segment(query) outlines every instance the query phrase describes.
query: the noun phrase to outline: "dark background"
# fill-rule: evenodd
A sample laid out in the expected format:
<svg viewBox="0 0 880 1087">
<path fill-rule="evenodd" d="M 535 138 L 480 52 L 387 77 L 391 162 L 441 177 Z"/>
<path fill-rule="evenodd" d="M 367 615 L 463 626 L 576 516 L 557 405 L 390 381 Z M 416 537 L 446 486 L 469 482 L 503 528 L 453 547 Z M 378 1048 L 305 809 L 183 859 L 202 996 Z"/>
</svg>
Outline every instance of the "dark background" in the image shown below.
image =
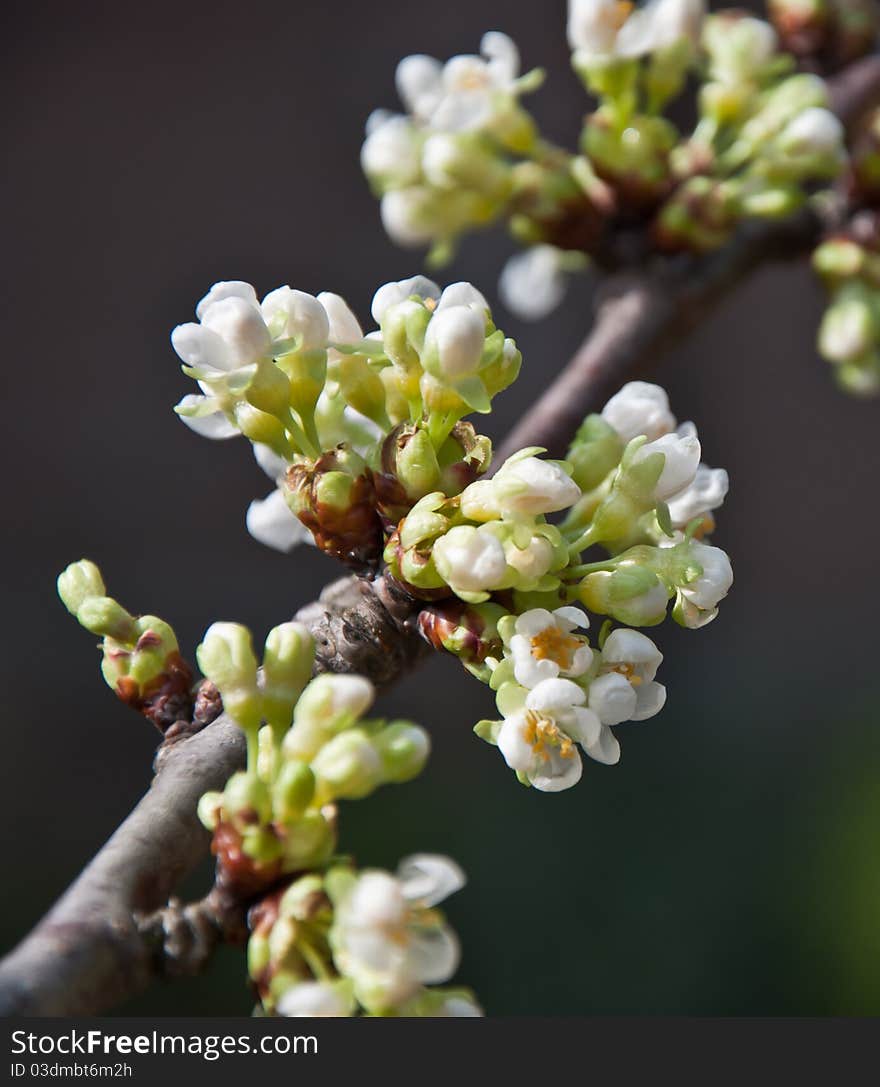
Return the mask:
<svg viewBox="0 0 880 1087">
<path fill-rule="evenodd" d="M 586 102 L 568 68 L 562 3 L 236 3 L 153 2 L 149 4 L 31 3 L 6 7 L 0 100 L 7 164 L 2 184 L 4 297 L 2 642 L 3 744 L 0 759 L 0 829 L 4 862 L 0 950 L 13 945 L 62 890 L 146 788 L 155 736 L 147 724 L 116 703 L 99 678 L 94 645 L 57 602 L 53 579 L 68 562 L 86 555 L 102 564 L 111 592 L 131 608 L 168 617 L 188 651 L 216 618 L 248 622 L 259 636 L 313 596 L 337 569 L 311 548 L 287 557 L 263 549 L 243 531 L 246 505 L 270 488 L 243 442 L 209 443 L 186 430 L 169 409 L 188 389 L 167 338 L 211 283 L 222 278 L 248 278 L 262 293 L 281 283 L 344 294 L 364 320 L 376 285 L 419 271 L 419 258 L 388 243 L 358 166 L 363 120 L 374 106 L 396 106 L 392 70 L 405 52 L 473 52 L 485 28 L 505 29 L 522 45 L 525 66 L 544 65 L 553 76 L 530 103 L 550 137 L 572 143 Z M 590 764 L 578 789 L 554 797 L 525 790 L 469 728 L 492 709 L 489 692 L 439 656 L 383 699 L 383 710 L 417 717 L 433 732 L 435 755 L 420 782 L 382 792 L 344 812 L 344 843 L 363 863 L 389 865 L 413 849 L 449 852 L 464 864 L 471 882 L 448 906 L 466 948 L 461 973 L 493 1013 L 880 1013 L 880 737 L 878 733 L 877 406 L 838 394 L 813 346 L 822 295 L 805 268 L 767 268 L 658 368 L 680 418 L 698 420 L 708 462 L 728 467 L 733 487 L 715 539 L 732 554 L 737 581 L 717 623 L 699 633 L 661 628 L 669 703 L 659 719 L 620 728 L 625 757 L 616 769 Z M 520 383 L 499 399 L 491 431 L 499 437 L 565 361 L 586 331 L 589 283 L 580 281 L 560 314 L 528 327 L 498 308 L 499 323 L 519 340 L 526 362 Z M 127 1006 L 130 1013 L 247 1013 L 241 952 L 228 951 L 207 977 L 155 990 Z M 510 244 L 496 235 L 469 239 L 445 279 L 471 278 L 495 301 L 495 278 Z"/>
</svg>

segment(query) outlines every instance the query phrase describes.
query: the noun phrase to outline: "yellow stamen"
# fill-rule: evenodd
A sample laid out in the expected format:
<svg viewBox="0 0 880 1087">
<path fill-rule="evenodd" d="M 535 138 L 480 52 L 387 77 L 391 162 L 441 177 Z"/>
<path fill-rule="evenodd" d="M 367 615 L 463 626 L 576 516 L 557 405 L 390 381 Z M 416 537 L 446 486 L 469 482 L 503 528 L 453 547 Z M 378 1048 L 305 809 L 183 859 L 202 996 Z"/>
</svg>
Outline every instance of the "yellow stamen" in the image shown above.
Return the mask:
<svg viewBox="0 0 880 1087">
<path fill-rule="evenodd" d="M 556 748 L 561 758 L 568 759 L 573 758 L 576 754 L 574 746 L 569 737 L 565 735 L 553 721 L 542 717 L 537 711 L 531 710 L 526 713 L 526 727 L 524 731 L 524 738 L 531 747 L 534 755 L 546 763 L 551 759 L 551 748 Z"/>
<path fill-rule="evenodd" d="M 553 661 L 563 670 L 567 670 L 572 667 L 574 656 L 581 645 L 581 639 L 564 633 L 558 626 L 554 625 L 546 628 L 540 632 L 531 639 L 531 654 L 537 660 L 549 659 Z"/>
<path fill-rule="evenodd" d="M 625 677 L 633 687 L 639 687 L 643 682 L 643 678 L 635 673 L 635 666 L 628 662 L 622 662 L 613 666 L 611 670 Z"/>
<path fill-rule="evenodd" d="M 422 301 L 424 301 L 424 305 L 431 313 L 435 310 L 438 304 L 437 299 L 431 298 L 427 298 Z"/>
</svg>

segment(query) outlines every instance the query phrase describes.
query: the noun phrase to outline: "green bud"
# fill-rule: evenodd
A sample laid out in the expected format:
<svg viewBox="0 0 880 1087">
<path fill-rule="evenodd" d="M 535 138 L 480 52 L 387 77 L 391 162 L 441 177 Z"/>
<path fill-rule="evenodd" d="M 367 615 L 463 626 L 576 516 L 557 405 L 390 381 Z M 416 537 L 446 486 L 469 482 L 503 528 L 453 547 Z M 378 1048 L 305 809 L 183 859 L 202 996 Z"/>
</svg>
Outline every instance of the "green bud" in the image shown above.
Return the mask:
<svg viewBox="0 0 880 1087">
<path fill-rule="evenodd" d="M 99 568 L 89 560 L 83 559 L 68 566 L 57 578 L 57 591 L 66 608 L 71 614 L 76 615 L 83 603 L 90 597 L 105 597 L 106 589 Z"/>
<path fill-rule="evenodd" d="M 389 429 L 389 420 L 386 408 L 386 395 L 385 386 L 381 377 L 369 364 L 362 355 L 341 355 L 335 366 L 335 378 L 346 403 L 384 429 Z"/>
<path fill-rule="evenodd" d="M 315 918 L 316 912 L 326 912 L 328 904 L 324 889 L 324 878 L 320 875 L 312 873 L 294 880 L 284 893 L 279 903 L 279 912 L 281 916 L 293 918 L 295 920 L 307 922 Z"/>
<path fill-rule="evenodd" d="M 226 711 L 246 731 L 258 728 L 262 715 L 262 700 L 257 687 L 257 663 L 253 649 L 250 631 L 240 624 L 222 622 L 213 624 L 207 631 L 201 644 L 196 651 L 197 660 L 204 675 L 216 685 L 221 694 Z"/>
<path fill-rule="evenodd" d="M 242 842 L 242 852 L 258 865 L 267 866 L 274 864 L 282 856 L 284 849 L 284 844 L 268 826 L 250 826 L 241 830 Z"/>
<path fill-rule="evenodd" d="M 132 645 L 137 639 L 138 633 L 134 618 L 114 599 L 104 596 L 89 596 L 83 601 L 76 614 L 77 618 L 81 625 L 94 634 L 110 638 L 124 645 Z"/>
<path fill-rule="evenodd" d="M 285 736 L 282 747 L 285 757 L 312 761 L 322 746 L 337 733 L 353 725 L 369 708 L 375 696 L 373 685 L 362 676 L 322 674 L 310 682 L 299 699 L 294 712 L 294 726 Z"/>
<path fill-rule="evenodd" d="M 289 405 L 303 419 L 313 417 L 317 402 L 325 386 L 327 374 L 327 354 L 325 350 L 297 351 L 277 359 L 277 366 L 286 374 L 289 381 Z"/>
<path fill-rule="evenodd" d="M 223 794 L 216 791 L 204 793 L 198 802 L 197 811 L 198 818 L 205 828 L 211 831 L 215 830 L 220 821 L 223 802 Z"/>
<path fill-rule="evenodd" d="M 269 939 L 265 934 L 254 932 L 249 938 L 247 948 L 247 967 L 250 978 L 254 981 L 258 981 L 270 965 Z"/>
<path fill-rule="evenodd" d="M 223 792 L 223 810 L 226 817 L 238 829 L 268 824 L 272 817 L 272 803 L 269 787 L 254 773 L 240 771 L 233 774 L 228 781 Z"/>
<path fill-rule="evenodd" d="M 584 493 L 591 491 L 601 483 L 612 470 L 618 466 L 623 452 L 624 444 L 614 428 L 604 420 L 600 414 L 590 414 L 582 423 L 566 455 L 566 459 L 571 466 L 571 477 Z"/>
<path fill-rule="evenodd" d="M 311 762 L 316 779 L 316 794 L 318 803 L 325 803 L 336 798 L 353 799 L 367 797 L 382 781 L 382 763 L 370 737 L 364 729 L 352 728 L 339 734 L 325 744 Z"/>
<path fill-rule="evenodd" d="M 266 639 L 263 659 L 262 680 L 264 718 L 277 730 L 284 730 L 290 725 L 294 706 L 310 677 L 314 659 L 314 641 L 307 627 L 302 623 L 288 622 L 272 629 Z"/>
<path fill-rule="evenodd" d="M 383 782 L 400 783 L 408 781 L 417 776 L 423 768 L 430 752 L 430 740 L 427 732 L 419 726 L 408 721 L 401 720 L 392 722 L 373 737 L 373 745 L 381 761 L 382 777 Z"/>
<path fill-rule="evenodd" d="M 280 419 L 284 419 L 290 402 L 291 392 L 290 381 L 285 373 L 269 359 L 262 358 L 254 366 L 254 375 L 244 391 L 248 402 L 258 410 Z"/>
<path fill-rule="evenodd" d="M 584 579 L 578 590 L 579 600 L 592 612 L 610 616 L 622 623 L 632 626 L 652 626 L 662 622 L 666 615 L 667 603 L 671 594 L 665 585 L 653 571 L 635 564 L 622 564 L 612 571 L 593 572 Z"/>
<path fill-rule="evenodd" d="M 286 824 L 300 818 L 312 802 L 315 790 L 315 777 L 311 768 L 305 763 L 299 760 L 289 759 L 282 766 L 272 787 L 272 807 L 275 819 L 281 823 Z"/>
<path fill-rule="evenodd" d="M 236 422 L 242 432 L 250 441 L 266 445 L 281 457 L 287 457 L 291 451 L 285 429 L 276 417 L 258 409 L 246 401 L 235 404 L 234 413 Z"/>
<path fill-rule="evenodd" d="M 336 836 L 333 826 L 318 812 L 307 812 L 301 819 L 287 828 L 288 832 L 284 845 L 283 870 L 288 872 L 320 867 L 327 862 L 332 855 L 336 845 Z"/>
<path fill-rule="evenodd" d="M 814 271 L 822 278 L 831 281 L 852 278 L 859 275 L 866 263 L 866 251 L 856 242 L 844 236 L 825 240 L 813 253 L 812 262 Z"/>
</svg>

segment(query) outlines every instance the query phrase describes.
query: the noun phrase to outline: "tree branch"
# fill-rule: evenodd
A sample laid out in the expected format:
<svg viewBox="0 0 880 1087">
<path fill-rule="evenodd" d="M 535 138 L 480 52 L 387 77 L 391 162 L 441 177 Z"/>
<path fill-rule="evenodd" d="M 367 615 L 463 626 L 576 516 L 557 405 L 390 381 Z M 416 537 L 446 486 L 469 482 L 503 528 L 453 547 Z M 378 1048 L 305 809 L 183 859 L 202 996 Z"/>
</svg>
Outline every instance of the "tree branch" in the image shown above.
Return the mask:
<svg viewBox="0 0 880 1087">
<path fill-rule="evenodd" d="M 0 966 L 0 1014 L 39 1015 L 94 1014 L 139 992 L 157 975 L 199 969 L 218 940 L 241 930 L 241 917 L 214 896 L 186 908 L 168 898 L 182 877 L 205 856 L 209 838 L 196 817 L 196 804 L 203 792 L 219 788 L 243 762 L 242 734 L 223 715 L 199 733 L 166 749 L 149 792 L 50 912 Z M 535 444 L 562 453 L 579 421 L 623 381 L 654 366 L 658 356 L 723 299 L 762 262 L 809 253 L 823 226 L 814 212 L 804 212 L 786 221 L 747 227 L 724 249 L 700 260 L 682 259 L 611 279 L 600 293 L 594 326 L 580 350 L 500 447 L 498 460 L 519 448 Z M 317 602 L 302 609 L 297 617 L 311 628 L 318 646 L 316 670 L 365 674 L 380 687 L 387 686 L 420 658 L 427 648 L 418 635 L 416 605 L 382 579 L 372 582 L 347 577 L 327 587 Z M 849 123 L 880 97 L 880 56 L 858 61 L 832 82 L 832 100 L 840 117 Z"/>
</svg>

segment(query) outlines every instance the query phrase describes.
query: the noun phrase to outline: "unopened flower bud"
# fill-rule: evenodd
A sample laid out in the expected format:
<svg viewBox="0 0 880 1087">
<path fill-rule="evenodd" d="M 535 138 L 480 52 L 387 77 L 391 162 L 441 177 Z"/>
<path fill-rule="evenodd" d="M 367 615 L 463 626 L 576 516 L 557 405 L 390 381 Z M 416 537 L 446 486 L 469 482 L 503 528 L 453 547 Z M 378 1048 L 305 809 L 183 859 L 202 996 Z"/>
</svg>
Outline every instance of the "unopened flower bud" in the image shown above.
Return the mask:
<svg viewBox="0 0 880 1087">
<path fill-rule="evenodd" d="M 85 600 L 91 597 L 105 597 L 106 589 L 99 568 L 89 560 L 84 559 L 69 565 L 57 578 L 57 591 L 66 608 L 71 614 L 76 615 Z"/>
<path fill-rule="evenodd" d="M 322 674 L 311 681 L 301 695 L 294 712 L 294 724 L 283 740 L 284 755 L 310 762 L 326 742 L 339 732 L 352 726 L 369 708 L 375 696 L 373 685 L 366 678 L 355 675 L 341 675 Z"/>
<path fill-rule="evenodd" d="M 233 719 L 245 730 L 256 729 L 261 721 L 262 701 L 257 686 L 257 662 L 253 649 L 250 631 L 245 627 L 236 623 L 220 622 L 210 626 L 196 652 L 197 660 L 204 675 L 214 683 L 222 695 L 224 707 Z"/>
<path fill-rule="evenodd" d="M 272 786 L 272 810 L 275 820 L 284 824 L 299 819 L 312 802 L 315 791 L 315 776 L 310 766 L 301 760 L 287 759 L 283 764 Z"/>
<path fill-rule="evenodd" d="M 579 599 L 589 610 L 601 615 L 607 615 L 628 626 L 654 626 L 665 619 L 670 592 L 666 586 L 654 572 L 636 564 L 622 564 L 612 571 L 599 571 L 589 574 L 580 585 L 578 593 Z"/>
<path fill-rule="evenodd" d="M 239 771 L 232 775 L 226 784 L 223 794 L 223 814 L 239 830 L 257 825 L 267 824 L 272 818 L 272 801 L 268 786 L 254 773 Z"/>
<path fill-rule="evenodd" d="M 358 728 L 349 728 L 329 740 L 314 757 L 311 764 L 316 778 L 316 792 L 319 804 L 334 799 L 352 799 L 363 798 L 373 791 L 382 782 L 382 763 L 371 738 L 365 730 Z"/>
<path fill-rule="evenodd" d="M 302 623 L 288 622 L 270 630 L 265 643 L 262 674 L 263 712 L 267 722 L 277 729 L 286 729 L 290 724 L 294 705 L 310 677 L 314 658 L 314 641 L 307 627 Z"/>
<path fill-rule="evenodd" d="M 104 596 L 88 596 L 82 603 L 77 612 L 76 616 L 81 625 L 94 634 L 103 636 L 125 645 L 132 645 L 137 639 L 137 629 L 133 617 L 114 599 Z"/>
<path fill-rule="evenodd" d="M 419 726 L 409 721 L 399 720 L 390 723 L 372 738 L 373 746 L 381 761 L 382 773 L 382 781 L 386 783 L 402 783 L 410 780 L 418 775 L 424 767 L 430 752 L 430 740 L 427 732 Z"/>
</svg>

